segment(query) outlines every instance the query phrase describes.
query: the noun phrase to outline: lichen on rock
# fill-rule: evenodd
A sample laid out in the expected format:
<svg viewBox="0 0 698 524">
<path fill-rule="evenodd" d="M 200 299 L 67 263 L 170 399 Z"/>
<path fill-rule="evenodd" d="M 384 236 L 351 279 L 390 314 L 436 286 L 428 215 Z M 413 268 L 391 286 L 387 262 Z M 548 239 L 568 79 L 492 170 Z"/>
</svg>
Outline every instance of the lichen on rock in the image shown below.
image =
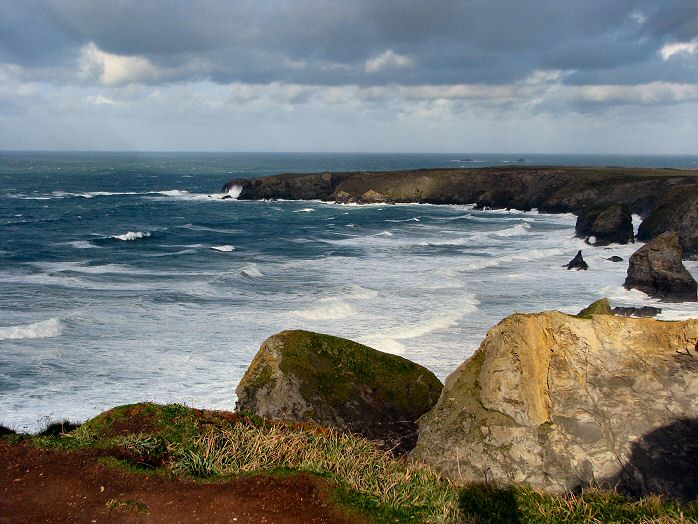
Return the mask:
<svg viewBox="0 0 698 524">
<path fill-rule="evenodd" d="M 416 441 L 416 420 L 434 406 L 442 389 L 442 384 L 430 370 L 401 357 L 381 352 L 347 339 L 305 331 L 297 330 L 282 332 L 267 339 L 262 345 L 236 390 L 238 398 L 237 408 L 265 417 L 312 422 L 360 434 L 368 438 L 385 442 L 386 446 L 401 451 L 411 449 Z"/>
<path fill-rule="evenodd" d="M 663 322 L 651 319 L 632 319 L 600 314 L 587 319 L 555 312 L 511 315 L 491 329 L 477 352 L 448 377 L 437 406 L 419 421 L 419 440 L 411 456 L 438 468 L 450 477 L 463 482 L 521 483 L 548 490 L 562 492 L 592 484 L 611 485 L 633 494 L 657 492 L 690 499 L 698 495 L 698 472 L 695 439 L 688 438 L 686 431 L 674 430 L 677 420 L 698 421 L 698 348 L 698 320 Z M 642 447 L 649 441 L 656 443 L 649 453 Z"/>
</svg>

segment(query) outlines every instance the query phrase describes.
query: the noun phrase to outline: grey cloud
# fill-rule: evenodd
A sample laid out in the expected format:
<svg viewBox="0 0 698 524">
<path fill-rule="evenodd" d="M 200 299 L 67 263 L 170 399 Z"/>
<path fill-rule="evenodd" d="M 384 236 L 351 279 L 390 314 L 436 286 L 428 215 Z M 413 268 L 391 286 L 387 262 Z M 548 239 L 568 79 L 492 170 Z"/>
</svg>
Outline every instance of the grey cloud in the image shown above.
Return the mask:
<svg viewBox="0 0 698 524">
<path fill-rule="evenodd" d="M 350 2 L 335 0 L 259 1 L 228 2 L 208 0 L 193 2 L 97 2 L 78 0 L 17 2 L 2 0 L 0 59 L 27 67 L 76 61 L 81 46 L 93 41 L 103 52 L 144 57 L 157 66 L 175 73 L 149 82 L 164 82 L 209 78 L 218 82 L 285 82 L 329 85 L 352 84 L 365 85 L 481 82 L 496 84 L 521 80 L 537 70 L 562 69 L 576 70 L 571 83 L 586 78 L 601 83 L 618 81 L 620 71 L 642 83 L 669 75 L 679 81 L 695 81 L 695 68 L 666 70 L 657 60 L 657 53 L 666 42 L 689 40 L 698 33 L 698 6 L 694 0 L 665 0 L 660 5 L 650 0 L 628 0 L 581 2 L 574 0 L 465 1 L 365 0 Z M 388 50 L 410 59 L 412 66 L 366 72 L 365 63 Z M 630 16 L 638 12 L 647 19 L 642 24 Z"/>
</svg>

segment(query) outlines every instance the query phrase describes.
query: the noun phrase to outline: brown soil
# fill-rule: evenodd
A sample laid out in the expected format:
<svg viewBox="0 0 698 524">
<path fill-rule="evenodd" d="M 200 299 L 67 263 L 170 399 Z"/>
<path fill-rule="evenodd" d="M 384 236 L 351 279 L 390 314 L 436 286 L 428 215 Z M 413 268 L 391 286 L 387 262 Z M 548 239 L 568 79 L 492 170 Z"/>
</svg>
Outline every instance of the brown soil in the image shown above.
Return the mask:
<svg viewBox="0 0 698 524">
<path fill-rule="evenodd" d="M 359 523 L 360 519 L 346 514 L 331 501 L 330 486 L 324 481 L 305 474 L 286 477 L 260 476 L 240 478 L 221 482 L 204 483 L 136 473 L 99 463 L 99 451 L 62 452 L 39 449 L 29 444 L 10 444 L 0 440 L 0 522 L 24 523 L 59 522 L 100 523 L 108 522 L 227 523 Z"/>
</svg>

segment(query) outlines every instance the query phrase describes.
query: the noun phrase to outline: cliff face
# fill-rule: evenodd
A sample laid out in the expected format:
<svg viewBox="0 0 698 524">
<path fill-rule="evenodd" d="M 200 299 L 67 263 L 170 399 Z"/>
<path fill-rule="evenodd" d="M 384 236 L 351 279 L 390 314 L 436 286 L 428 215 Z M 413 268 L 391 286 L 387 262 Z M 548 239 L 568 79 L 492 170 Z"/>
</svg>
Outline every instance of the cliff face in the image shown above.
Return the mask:
<svg viewBox="0 0 698 524">
<path fill-rule="evenodd" d="M 593 483 L 607 483 L 633 493 L 660 492 L 691 499 L 698 494 L 698 447 L 696 430 L 698 417 L 698 320 L 673 323 L 593 314 L 591 318 L 575 317 L 556 312 L 536 314 L 514 314 L 491 329 L 476 354 L 449 376 L 436 407 L 419 420 L 419 440 L 412 456 L 444 471 L 448 476 L 464 482 L 523 483 L 548 490 L 562 491 Z"/>
<path fill-rule="evenodd" d="M 571 212 L 577 214 L 586 207 L 613 204 L 624 204 L 631 212 L 647 218 L 647 224 L 640 231 L 640 237 L 646 240 L 664 231 L 675 230 L 679 235 L 685 256 L 698 256 L 698 214 L 696 203 L 698 196 L 698 172 L 660 169 L 620 168 L 512 167 L 508 168 L 456 169 L 432 169 L 392 172 L 319 173 L 313 174 L 283 174 L 260 178 L 231 180 L 223 187 L 224 192 L 234 186 L 242 187 L 239 199 L 314 199 L 345 202 L 361 202 L 364 194 L 379 194 L 388 202 L 404 203 L 409 202 L 439 204 L 476 204 L 480 207 L 509 208 L 525 210 L 536 208 L 543 212 Z"/>
</svg>

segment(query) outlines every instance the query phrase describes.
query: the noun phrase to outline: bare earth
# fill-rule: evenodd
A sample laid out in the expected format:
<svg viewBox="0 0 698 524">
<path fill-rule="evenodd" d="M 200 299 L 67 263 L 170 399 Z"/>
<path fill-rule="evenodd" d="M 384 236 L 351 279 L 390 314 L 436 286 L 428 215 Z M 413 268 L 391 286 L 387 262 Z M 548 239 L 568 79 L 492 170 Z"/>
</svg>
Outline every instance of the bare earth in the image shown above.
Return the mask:
<svg viewBox="0 0 698 524">
<path fill-rule="evenodd" d="M 15 523 L 65 522 L 88 523 L 121 522 L 215 523 L 357 523 L 359 519 L 347 515 L 330 500 L 331 490 L 325 482 L 306 474 L 290 477 L 255 476 L 219 482 L 203 483 L 135 473 L 99 463 L 100 453 L 96 451 L 64 452 L 38 449 L 28 444 L 11 444 L 0 441 L 0 522 Z"/>
</svg>

